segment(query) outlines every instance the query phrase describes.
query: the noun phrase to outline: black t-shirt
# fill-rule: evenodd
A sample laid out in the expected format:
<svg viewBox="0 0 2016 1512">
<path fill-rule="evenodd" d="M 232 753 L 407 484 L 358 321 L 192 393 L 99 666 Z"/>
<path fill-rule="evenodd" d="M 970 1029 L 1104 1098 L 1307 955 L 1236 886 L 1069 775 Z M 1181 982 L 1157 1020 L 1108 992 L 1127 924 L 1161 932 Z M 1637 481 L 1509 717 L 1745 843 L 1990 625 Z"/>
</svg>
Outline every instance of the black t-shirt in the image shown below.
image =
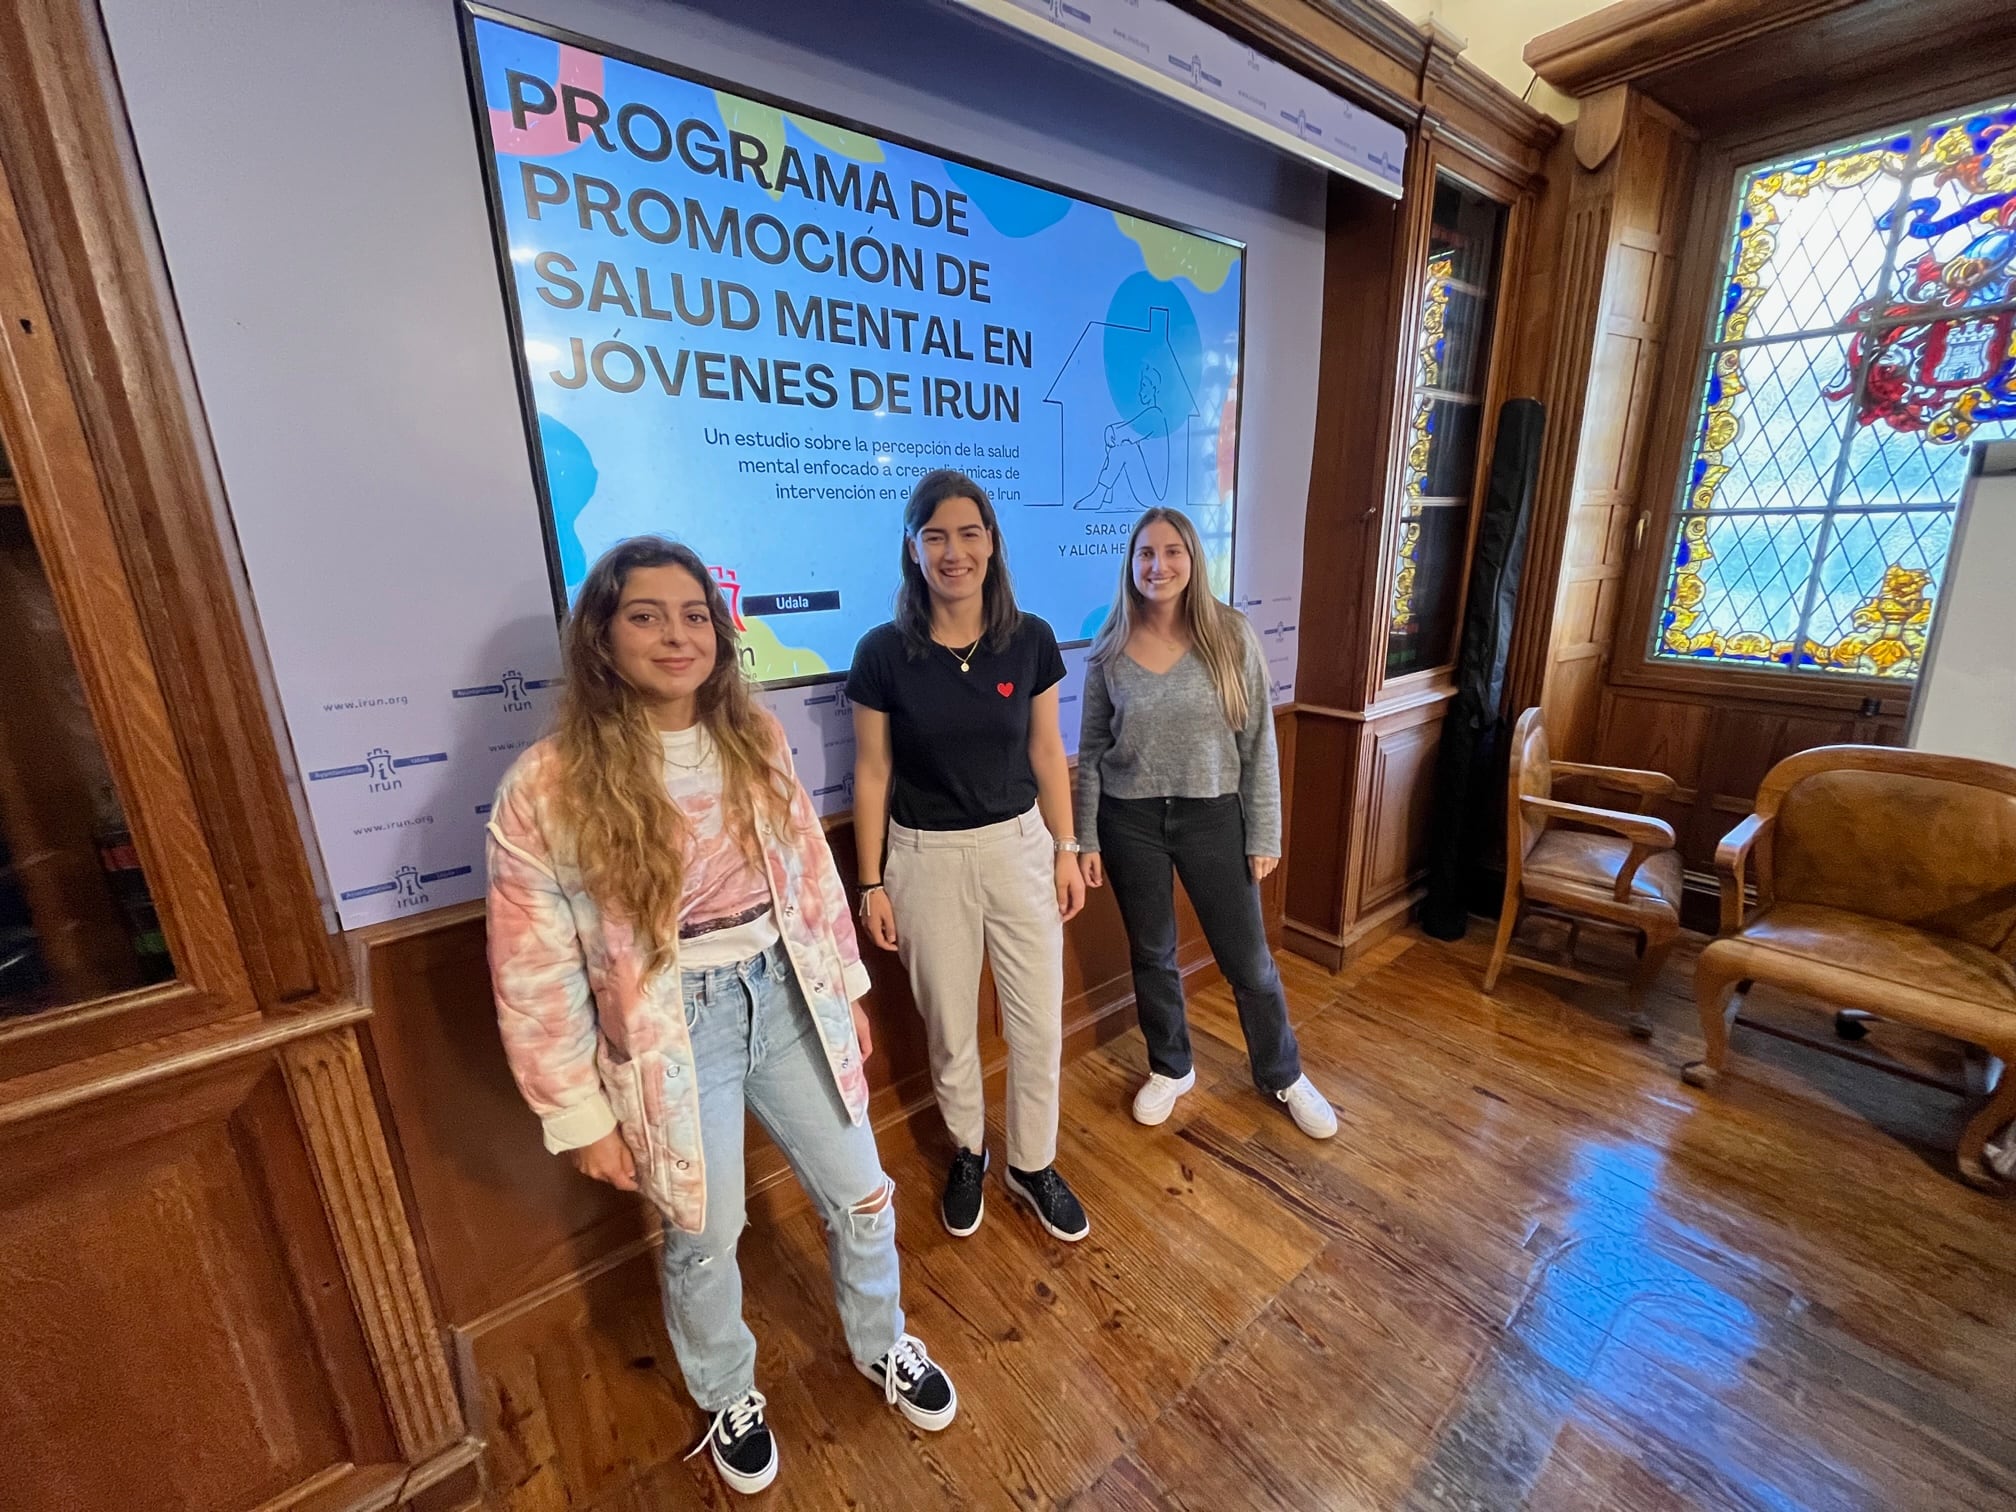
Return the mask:
<svg viewBox="0 0 2016 1512">
<path fill-rule="evenodd" d="M 1062 682 L 1066 670 L 1050 626 L 1038 616 L 1025 613 L 1005 648 L 996 653 L 983 644 L 969 659 L 970 670 L 962 672 L 957 656 L 935 644 L 923 658 L 912 657 L 897 626 L 888 622 L 867 633 L 858 644 L 847 685 L 849 699 L 889 715 L 894 775 L 891 814 L 896 822 L 921 831 L 967 829 L 1015 818 L 1035 805 L 1038 788 L 1028 752 L 1032 698 Z"/>
</svg>

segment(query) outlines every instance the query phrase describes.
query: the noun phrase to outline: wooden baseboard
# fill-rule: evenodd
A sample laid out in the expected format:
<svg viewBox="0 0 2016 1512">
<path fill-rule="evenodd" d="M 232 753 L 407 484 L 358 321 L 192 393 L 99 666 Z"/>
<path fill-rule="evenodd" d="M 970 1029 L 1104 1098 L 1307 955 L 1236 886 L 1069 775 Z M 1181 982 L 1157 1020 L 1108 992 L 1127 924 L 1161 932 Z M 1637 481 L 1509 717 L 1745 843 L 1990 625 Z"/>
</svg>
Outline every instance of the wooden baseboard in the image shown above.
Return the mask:
<svg viewBox="0 0 2016 1512">
<path fill-rule="evenodd" d="M 410 1466 L 398 1464 L 343 1465 L 261 1507 L 257 1512 L 473 1512 L 481 1506 L 480 1458 L 483 1446 L 477 1438 L 467 1437 Z"/>
<path fill-rule="evenodd" d="M 1407 928 L 1426 890 L 1419 885 L 1404 891 L 1357 918 L 1341 936 L 1289 919 L 1283 923 L 1283 941 L 1287 949 L 1335 974 L 1372 947 Z"/>
</svg>

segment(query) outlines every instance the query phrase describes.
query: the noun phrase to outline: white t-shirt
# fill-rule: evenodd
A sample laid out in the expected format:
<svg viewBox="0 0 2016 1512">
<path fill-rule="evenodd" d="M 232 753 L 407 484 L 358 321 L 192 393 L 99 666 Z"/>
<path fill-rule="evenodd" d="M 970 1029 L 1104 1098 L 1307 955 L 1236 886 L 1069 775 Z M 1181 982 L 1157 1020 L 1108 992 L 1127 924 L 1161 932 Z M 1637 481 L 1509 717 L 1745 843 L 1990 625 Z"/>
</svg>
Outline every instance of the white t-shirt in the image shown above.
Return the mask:
<svg viewBox="0 0 2016 1512">
<path fill-rule="evenodd" d="M 717 751 L 700 724 L 680 731 L 662 732 L 668 792 L 686 820 L 688 833 L 684 886 L 679 915 L 679 965 L 682 970 L 702 970 L 741 962 L 764 951 L 779 939 L 768 883 L 759 862 L 751 860 L 726 830 L 723 779 Z"/>
</svg>

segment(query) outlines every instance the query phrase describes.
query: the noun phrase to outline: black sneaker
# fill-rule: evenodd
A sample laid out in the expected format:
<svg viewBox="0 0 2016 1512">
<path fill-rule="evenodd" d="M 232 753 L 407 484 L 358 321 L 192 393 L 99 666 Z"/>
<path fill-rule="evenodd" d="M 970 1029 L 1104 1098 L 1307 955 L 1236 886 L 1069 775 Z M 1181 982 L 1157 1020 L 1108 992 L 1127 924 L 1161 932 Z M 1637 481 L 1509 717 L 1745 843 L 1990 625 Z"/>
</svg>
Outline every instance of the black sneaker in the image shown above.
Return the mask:
<svg viewBox="0 0 2016 1512">
<path fill-rule="evenodd" d="M 897 1407 L 911 1423 L 927 1431 L 940 1431 L 949 1425 L 957 1414 L 957 1393 L 943 1370 L 930 1359 L 921 1341 L 906 1333 L 889 1353 L 869 1367 L 859 1367 L 868 1378 L 884 1388 L 886 1402 Z"/>
<path fill-rule="evenodd" d="M 724 1481 L 735 1491 L 752 1495 L 769 1487 L 776 1475 L 779 1461 L 774 1439 L 765 1421 L 766 1397 L 754 1389 L 714 1415 L 708 1434 L 685 1458 L 691 1459 L 706 1448 Z"/>
<path fill-rule="evenodd" d="M 941 1215 L 945 1227 L 954 1237 L 968 1237 L 977 1230 L 984 1214 L 983 1178 L 988 1167 L 988 1158 L 985 1153 L 975 1154 L 962 1149 L 954 1156 L 941 1205 Z"/>
<path fill-rule="evenodd" d="M 1089 1222 L 1079 1202 L 1065 1181 L 1052 1165 L 1040 1171 L 1026 1172 L 1009 1166 L 1005 1180 L 1007 1188 L 1029 1205 L 1044 1228 L 1056 1239 L 1076 1243 L 1089 1234 Z"/>
</svg>

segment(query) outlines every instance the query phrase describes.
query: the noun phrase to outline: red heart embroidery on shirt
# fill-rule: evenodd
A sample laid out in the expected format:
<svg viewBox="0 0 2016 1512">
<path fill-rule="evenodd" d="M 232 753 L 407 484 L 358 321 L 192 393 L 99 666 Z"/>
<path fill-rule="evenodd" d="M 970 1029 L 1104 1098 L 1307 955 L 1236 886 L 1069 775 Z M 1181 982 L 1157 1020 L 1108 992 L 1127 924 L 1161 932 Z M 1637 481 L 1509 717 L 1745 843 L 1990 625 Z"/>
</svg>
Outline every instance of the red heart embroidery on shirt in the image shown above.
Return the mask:
<svg viewBox="0 0 2016 1512">
<path fill-rule="evenodd" d="M 1014 690 L 1014 683 L 1005 681 L 996 684 L 997 692 L 1004 698 L 1011 696 Z"/>
</svg>

